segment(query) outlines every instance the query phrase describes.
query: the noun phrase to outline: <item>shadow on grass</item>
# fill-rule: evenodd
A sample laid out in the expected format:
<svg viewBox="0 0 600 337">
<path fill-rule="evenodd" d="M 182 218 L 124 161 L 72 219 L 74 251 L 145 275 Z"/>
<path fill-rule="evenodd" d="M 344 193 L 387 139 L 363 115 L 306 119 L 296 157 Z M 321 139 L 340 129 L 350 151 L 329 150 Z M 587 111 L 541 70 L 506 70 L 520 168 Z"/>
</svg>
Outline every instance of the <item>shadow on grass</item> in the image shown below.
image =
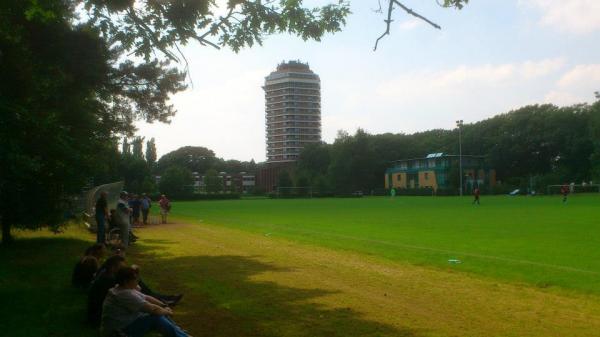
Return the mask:
<svg viewBox="0 0 600 337">
<path fill-rule="evenodd" d="M 260 281 L 256 279 L 259 274 L 268 273 L 284 273 L 292 270 L 261 262 L 255 257 L 226 255 L 177 257 L 165 256 L 158 258 L 150 252 L 166 248 L 147 245 L 149 240 L 133 254 L 143 267 L 151 264 L 152 268 L 146 267 L 142 272 L 158 290 L 185 293 L 184 299 L 176 309 L 176 320 L 194 336 L 213 336 L 217 337 L 246 336 L 305 336 L 309 337 L 326 336 L 415 336 L 422 335 L 418 331 L 393 327 L 366 319 L 361 313 L 341 305 L 336 308 L 318 303 L 318 298 L 335 294 L 335 291 L 319 289 L 304 289 L 288 287 L 272 282 Z"/>
<path fill-rule="evenodd" d="M 97 335 L 96 331 L 85 326 L 85 294 L 83 290 L 73 289 L 70 285 L 70 280 L 72 269 L 78 258 L 91 242 L 69 238 L 51 237 L 53 238 L 41 238 L 19 239 L 7 247 L 0 246 L 0 336 L 20 337 L 39 336 L 81 337 Z"/>
<path fill-rule="evenodd" d="M 256 280 L 258 275 L 265 273 L 285 273 L 293 271 L 259 261 L 257 257 L 225 255 L 176 257 L 169 252 L 169 246 L 178 243 L 168 240 L 148 240 L 131 250 L 131 259 L 142 265 L 142 272 L 151 282 L 158 291 L 181 292 L 185 294 L 184 300 L 176 309 L 176 320 L 196 337 L 203 336 L 227 337 L 260 336 L 272 337 L 279 336 L 419 336 L 418 331 L 398 328 L 368 320 L 359 312 L 342 306 L 334 308 L 317 303 L 320 297 L 331 295 L 336 292 L 322 289 L 302 289 L 283 286 L 276 283 Z M 85 306 L 86 296 L 84 291 L 70 288 L 70 279 L 72 268 L 78 257 L 91 242 L 69 238 L 53 237 L 47 238 L 19 239 L 11 247 L 0 247 L 0 336 L 20 337 L 31 336 L 58 337 L 77 337 L 98 336 L 97 332 L 85 325 Z"/>
</svg>

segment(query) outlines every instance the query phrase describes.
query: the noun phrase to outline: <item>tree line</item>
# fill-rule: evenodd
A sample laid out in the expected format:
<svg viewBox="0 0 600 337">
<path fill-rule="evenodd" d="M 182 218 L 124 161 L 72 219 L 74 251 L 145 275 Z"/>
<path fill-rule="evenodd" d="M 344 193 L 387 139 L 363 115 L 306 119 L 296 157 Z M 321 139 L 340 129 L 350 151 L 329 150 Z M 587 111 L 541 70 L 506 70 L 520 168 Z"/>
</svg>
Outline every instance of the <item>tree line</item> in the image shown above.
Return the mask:
<svg viewBox="0 0 600 337">
<path fill-rule="evenodd" d="M 125 137 L 121 141 L 119 151 L 119 144 L 113 143 L 111 156 L 103 161 L 102 167 L 93 178 L 90 184 L 95 186 L 118 181 L 123 181 L 125 191 L 136 193 L 146 193 L 153 195 L 163 193 L 175 198 L 190 197 L 193 192 L 194 173 L 204 177 L 205 187 L 205 192 L 213 193 L 223 191 L 223 183 L 220 173 L 236 174 L 244 172 L 251 174 L 255 172 L 257 165 L 253 160 L 249 161 L 227 160 L 216 156 L 215 152 L 207 148 L 199 146 L 185 146 L 164 155 L 157 161 L 156 140 L 152 138 L 144 143 L 145 137 L 137 136 L 130 139 Z M 160 177 L 158 185 L 156 177 Z"/>
<path fill-rule="evenodd" d="M 0 153 L 0 219 L 3 243 L 11 242 L 11 227 L 38 228 L 42 225 L 57 229 L 64 221 L 71 197 L 82 189 L 92 177 L 109 176 L 116 154 L 113 147 L 118 138 L 135 134 L 135 121 L 169 122 L 176 112 L 168 100 L 170 96 L 186 88 L 187 60 L 180 47 L 193 42 L 216 48 L 226 47 L 235 51 L 261 43 L 269 34 L 286 32 L 306 40 L 320 40 L 323 35 L 341 30 L 349 13 L 349 3 L 342 2 L 312 8 L 304 6 L 300 1 L 273 2 L 253 1 L 230 1 L 218 4 L 214 1 L 55 0 L 0 0 Z"/>
<path fill-rule="evenodd" d="M 590 105 L 582 104 L 565 107 L 558 107 L 550 104 L 526 106 L 479 122 L 462 125 L 463 154 L 486 155 L 486 165 L 496 170 L 500 193 L 515 187 L 525 189 L 532 183 L 537 191 L 543 191 L 547 185 L 568 182 L 600 182 L 600 100 Z M 450 130 L 439 129 L 411 134 L 397 134 L 389 133 L 372 135 L 360 129 L 351 135 L 341 130 L 332 144 L 321 143 L 306 147 L 302 152 L 295 168 L 294 181 L 287 184 L 301 187 L 311 186 L 318 191 L 327 191 L 335 193 L 347 193 L 359 190 L 368 193 L 374 190 L 382 190 L 384 186 L 384 172 L 395 160 L 425 157 L 429 153 L 442 152 L 448 154 L 459 154 L 459 140 L 458 129 Z M 290 180 L 284 176 L 284 181 Z"/>
<path fill-rule="evenodd" d="M 516 188 L 544 191 L 547 185 L 569 182 L 581 183 L 593 181 L 600 182 L 600 101 L 590 105 L 582 104 L 565 107 L 558 107 L 551 104 L 526 106 L 485 120 L 461 126 L 463 154 L 486 156 L 486 166 L 495 170 L 499 184 L 494 192 L 503 193 Z M 281 187 L 311 187 L 315 193 L 330 195 L 348 194 L 356 191 L 384 193 L 384 172 L 395 160 L 424 157 L 430 153 L 459 154 L 458 129 L 451 130 L 437 129 L 409 134 L 370 134 L 359 128 L 353 135 L 341 130 L 332 144 L 323 143 L 313 144 L 304 148 L 292 172 L 282 171 L 277 185 Z M 126 190 L 153 193 L 166 193 L 178 197 L 191 195 L 193 180 L 192 171 L 205 177 L 205 192 L 221 192 L 224 185 L 218 172 L 254 174 L 261 167 L 252 161 L 225 160 L 216 156 L 213 150 L 198 146 L 185 146 L 164 155 L 156 162 L 155 139 L 148 140 L 144 157 L 142 147 L 143 137 L 136 137 L 130 141 L 123 139 L 118 160 L 112 160 L 114 172 L 106 182 L 124 179 Z M 449 185 L 458 192 L 458 170 L 450 174 Z M 160 185 L 155 185 L 155 176 L 161 176 Z"/>
</svg>

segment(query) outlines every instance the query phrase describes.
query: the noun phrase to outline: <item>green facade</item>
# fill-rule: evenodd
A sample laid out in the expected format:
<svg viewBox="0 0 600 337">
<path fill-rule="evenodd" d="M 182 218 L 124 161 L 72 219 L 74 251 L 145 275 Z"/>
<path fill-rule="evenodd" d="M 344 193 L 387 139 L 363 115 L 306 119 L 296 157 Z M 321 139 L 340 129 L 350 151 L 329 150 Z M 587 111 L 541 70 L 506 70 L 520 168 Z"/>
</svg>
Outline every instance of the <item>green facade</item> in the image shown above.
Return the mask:
<svg viewBox="0 0 600 337">
<path fill-rule="evenodd" d="M 393 162 L 391 167 L 387 169 L 385 174 L 386 184 L 388 188 L 394 187 L 394 177 L 397 177 L 399 173 L 403 175 L 407 181 L 412 183 L 404 187 L 395 187 L 398 188 L 417 189 L 425 186 L 420 185 L 426 181 L 425 187 L 430 187 L 435 190 L 442 189 L 458 189 L 460 185 L 459 166 L 459 159 L 462 160 L 463 180 L 464 191 L 468 192 L 478 185 L 481 188 L 495 185 L 495 172 L 487 167 L 484 156 L 464 155 L 460 159 L 458 155 L 448 155 L 440 153 L 435 153 L 423 158 L 406 159 Z M 433 173 L 435 177 L 427 177 Z"/>
</svg>

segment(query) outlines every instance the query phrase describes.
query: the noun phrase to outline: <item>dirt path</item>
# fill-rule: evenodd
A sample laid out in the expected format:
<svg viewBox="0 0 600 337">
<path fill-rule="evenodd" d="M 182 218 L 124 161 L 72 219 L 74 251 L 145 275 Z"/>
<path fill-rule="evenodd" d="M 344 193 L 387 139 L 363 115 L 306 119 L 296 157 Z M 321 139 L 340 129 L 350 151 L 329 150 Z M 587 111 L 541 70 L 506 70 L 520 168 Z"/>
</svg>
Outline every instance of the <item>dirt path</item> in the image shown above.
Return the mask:
<svg viewBox="0 0 600 337">
<path fill-rule="evenodd" d="M 502 283 L 458 272 L 396 263 L 364 255 L 299 244 L 268 235 L 260 235 L 208 225 L 171 224 L 166 226 L 155 226 L 140 231 L 141 242 L 131 255 L 143 265 L 152 267 L 143 270 L 158 288 L 184 292 L 186 296 L 175 317 L 195 336 L 575 336 L 600 336 L 600 298 L 581 294 L 565 294 L 524 285 Z"/>
</svg>

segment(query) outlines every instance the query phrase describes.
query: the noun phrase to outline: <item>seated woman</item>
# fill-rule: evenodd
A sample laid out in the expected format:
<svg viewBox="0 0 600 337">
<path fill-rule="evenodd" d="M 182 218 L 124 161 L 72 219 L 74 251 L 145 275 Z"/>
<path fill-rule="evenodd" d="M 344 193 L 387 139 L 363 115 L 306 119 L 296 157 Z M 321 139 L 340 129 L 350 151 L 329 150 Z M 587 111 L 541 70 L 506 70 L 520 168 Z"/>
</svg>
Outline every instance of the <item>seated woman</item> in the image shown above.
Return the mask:
<svg viewBox="0 0 600 337">
<path fill-rule="evenodd" d="M 86 249 L 84 256 L 80 258 L 79 262 L 75 265 L 72 276 L 72 282 L 73 286 L 83 288 L 88 288 L 94 278 L 94 275 L 97 271 L 99 267 L 99 260 L 103 257 L 104 253 L 104 244 L 96 244 Z"/>
<path fill-rule="evenodd" d="M 98 271 L 88 293 L 88 300 L 87 311 L 89 324 L 95 327 L 99 327 L 101 319 L 103 302 L 109 290 L 117 285 L 116 275 L 120 268 L 125 268 L 125 258 L 121 255 L 114 255 L 106 260 L 102 267 Z M 140 292 L 160 300 L 162 306 L 175 306 L 181 299 L 183 295 L 171 296 L 167 296 L 155 293 L 144 284 L 139 277 L 139 269 L 135 266 L 131 267 L 136 270 Z"/>
<path fill-rule="evenodd" d="M 188 334 L 179 327 L 166 315 L 172 315 L 172 310 L 168 307 L 162 306 L 162 302 L 153 297 L 141 293 L 138 289 L 137 273 L 135 269 L 130 267 L 125 267 L 118 270 L 116 278 L 118 285 L 109 290 L 104 301 L 101 324 L 101 329 L 103 336 L 112 336 L 116 333 L 121 332 L 125 334 L 129 337 L 141 337 L 152 331 L 156 331 L 165 337 L 188 337 Z"/>
<path fill-rule="evenodd" d="M 140 276 L 140 271 L 138 265 L 132 265 L 132 269 L 136 270 L 138 279 L 139 289 L 143 294 L 151 296 L 160 300 L 164 303 L 169 306 L 174 306 L 180 302 L 183 297 L 183 294 L 171 295 L 165 295 L 154 291 L 147 285 L 143 281 Z M 120 256 L 123 262 L 122 265 L 125 266 L 125 250 L 123 246 L 117 246 L 112 247 L 114 250 L 113 256 Z M 103 276 L 107 269 L 107 265 L 111 259 L 110 257 L 98 270 L 95 277 L 93 283 L 95 283 L 99 278 Z M 116 269 L 112 275 L 109 274 L 109 277 L 112 277 L 114 284 L 107 288 L 104 294 L 105 294 L 107 290 L 116 284 Z"/>
</svg>

